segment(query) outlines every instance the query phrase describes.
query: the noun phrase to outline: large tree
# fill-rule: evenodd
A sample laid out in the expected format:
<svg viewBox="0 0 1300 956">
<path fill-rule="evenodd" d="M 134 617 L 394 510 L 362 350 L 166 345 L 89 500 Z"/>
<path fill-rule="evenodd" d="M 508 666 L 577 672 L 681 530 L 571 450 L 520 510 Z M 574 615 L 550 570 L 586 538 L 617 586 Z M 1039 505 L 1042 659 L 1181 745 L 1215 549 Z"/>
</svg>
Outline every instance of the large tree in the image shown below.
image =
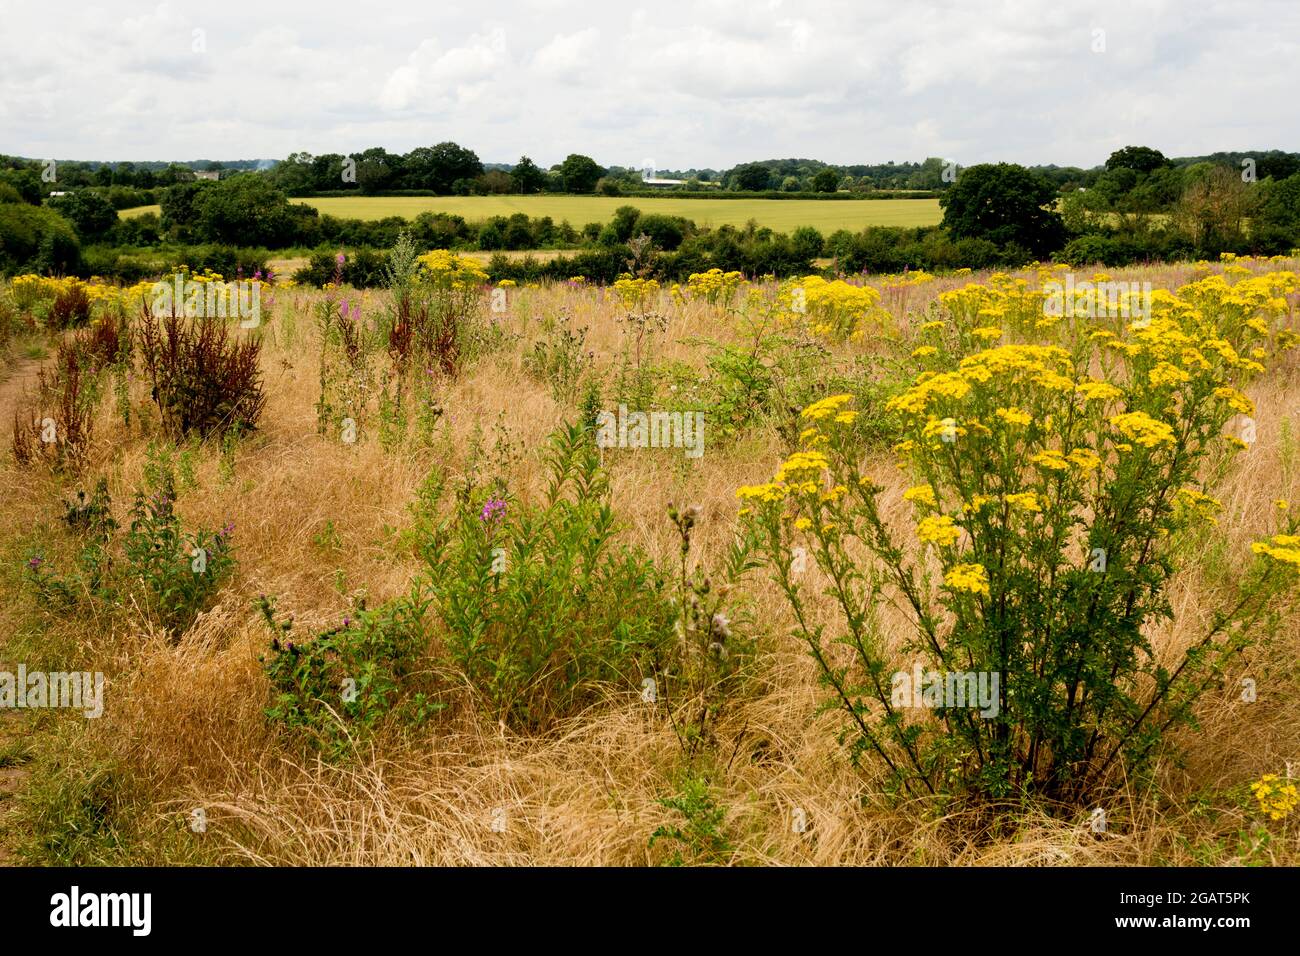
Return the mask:
<svg viewBox="0 0 1300 956">
<path fill-rule="evenodd" d="M 1013 242 L 1037 257 L 1043 257 L 1060 247 L 1064 240 L 1064 226 L 1060 215 L 1053 207 L 1057 198 L 1057 191 L 1049 181 L 1018 164 L 1001 163 L 977 165 L 962 170 L 955 184 L 940 197 L 939 202 L 944 211 L 942 224 L 955 239 L 984 239 L 1003 246 Z"/>
<path fill-rule="evenodd" d="M 522 156 L 511 172 L 512 187 L 517 193 L 528 194 L 538 192 L 544 187 L 546 179 L 544 172 L 527 156 Z"/>
<path fill-rule="evenodd" d="M 198 236 L 204 240 L 243 246 L 264 246 L 270 248 L 280 248 L 292 243 L 297 229 L 295 211 L 283 193 L 264 177 L 253 173 L 245 173 L 230 177 L 195 193 L 191 201 Z"/>
<path fill-rule="evenodd" d="M 592 158 L 579 154 L 570 154 L 560 166 L 559 170 L 563 178 L 566 191 L 570 193 L 592 193 L 604 171 Z"/>
<path fill-rule="evenodd" d="M 60 197 L 51 197 L 48 205 L 72 223 L 80 240 L 84 243 L 99 238 L 118 222 L 117 211 L 103 195 L 87 190 L 77 190 Z"/>
<path fill-rule="evenodd" d="M 453 184 L 460 180 L 471 180 L 483 174 L 483 166 L 476 153 L 449 141 L 440 143 L 432 147 L 420 147 L 407 154 L 403 161 L 405 172 L 404 180 L 408 188 L 429 189 L 443 195 L 451 195 Z"/>
<path fill-rule="evenodd" d="M 829 166 L 819 171 L 812 177 L 811 186 L 817 192 L 831 193 L 837 191 L 841 178 L 838 172 Z"/>
<path fill-rule="evenodd" d="M 770 188 L 771 176 L 771 169 L 763 163 L 749 163 L 737 167 L 728 175 L 737 189 L 745 191 L 761 191 Z"/>
<path fill-rule="evenodd" d="M 1139 173 L 1148 173 L 1154 170 L 1170 164 L 1168 159 L 1158 150 L 1152 148 L 1139 146 L 1127 146 L 1112 153 L 1106 162 L 1106 170 L 1129 169 Z"/>
</svg>

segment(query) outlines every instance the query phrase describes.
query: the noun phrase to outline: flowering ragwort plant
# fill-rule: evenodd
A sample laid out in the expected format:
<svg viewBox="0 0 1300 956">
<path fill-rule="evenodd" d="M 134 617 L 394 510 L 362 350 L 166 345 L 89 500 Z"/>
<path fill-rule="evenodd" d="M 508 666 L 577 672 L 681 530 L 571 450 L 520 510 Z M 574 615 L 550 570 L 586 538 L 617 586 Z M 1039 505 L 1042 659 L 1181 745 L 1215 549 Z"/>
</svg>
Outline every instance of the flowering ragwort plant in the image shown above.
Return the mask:
<svg viewBox="0 0 1300 956">
<path fill-rule="evenodd" d="M 801 444 L 767 484 L 740 488 L 743 520 L 761 533 L 772 572 L 851 732 L 853 757 L 874 751 L 908 793 L 969 792 L 995 798 L 1032 793 L 1067 802 L 1079 801 L 1122 763 L 1138 766 L 1151 756 L 1168 727 L 1192 719 L 1195 700 L 1222 680 L 1223 667 L 1252 640 L 1252 628 L 1300 568 L 1296 520 L 1253 549 L 1258 557 L 1233 596 L 1186 648 L 1155 646 L 1152 627 L 1174 615 L 1166 594 L 1178 540 L 1219 509 L 1209 487 L 1253 435 L 1252 402 L 1240 389 L 1278 352 L 1295 344 L 1296 335 L 1281 326 L 1295 273 L 1271 273 L 1228 283 L 1219 275 L 1153 295 L 1149 314 L 1069 320 L 1045 314 L 1043 293 L 1003 276 L 942 295 L 920 334 L 911 386 L 888 403 L 906 423 L 895 450 L 913 485 L 903 494 L 916 517 L 913 539 L 905 544 L 881 512 L 884 490 L 865 465 L 850 395 L 831 396 L 804 409 Z M 941 672 L 999 674 L 999 698 L 991 718 L 949 701 L 927 713 L 907 712 L 890 691 L 899 649 Z M 826 576 L 846 657 L 823 641 L 825 628 L 812 620 L 798 549 L 804 546 Z M 891 647 L 880 613 L 887 604 L 902 608 L 912 625 L 901 649 Z"/>
</svg>

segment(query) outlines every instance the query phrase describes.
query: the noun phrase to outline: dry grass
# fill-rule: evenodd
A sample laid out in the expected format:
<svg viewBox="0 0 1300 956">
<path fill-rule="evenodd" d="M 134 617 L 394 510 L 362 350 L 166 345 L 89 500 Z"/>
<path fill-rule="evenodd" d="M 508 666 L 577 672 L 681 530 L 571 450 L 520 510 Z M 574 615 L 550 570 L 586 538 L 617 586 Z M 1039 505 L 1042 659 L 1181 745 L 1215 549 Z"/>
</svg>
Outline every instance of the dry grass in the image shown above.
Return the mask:
<svg viewBox="0 0 1300 956">
<path fill-rule="evenodd" d="M 114 789 L 113 827 L 122 842 L 98 850 L 107 861 L 279 864 L 648 864 L 665 860 L 665 848 L 646 845 L 655 828 L 681 818 L 660 803 L 684 768 L 681 747 L 668 722 L 627 692 L 539 737 L 517 736 L 461 707 L 418 733 L 375 741 L 344 767 L 317 763 L 274 735 L 261 714 L 268 690 L 258 662 L 268 638 L 250 603 L 258 593 L 274 594 L 304 628 L 335 622 L 362 591 L 377 601 L 405 591 L 418 563 L 395 544 L 418 486 L 436 460 L 461 468 L 474 429 L 506 435 L 523 453 L 504 460 L 511 488 L 537 491 L 542 474 L 535 452 L 567 414 L 545 387 L 522 374 L 520 360 L 539 333 L 539 318 L 566 309 L 588 332 L 598 369 L 608 369 L 621 342 L 615 302 L 601 291 L 554 287 L 516 291 L 507 321 L 515 344 L 472 367 L 441 396 L 445 430 L 436 448 L 385 452 L 375 440 L 349 446 L 316 435 L 317 346 L 307 307 L 315 292 L 281 294 L 268 327 L 262 358 L 268 402 L 259 432 L 238 446 L 232 477 L 222 477 L 217 447 L 195 453 L 198 489 L 181 495 L 178 507 L 186 521 L 216 527 L 233 518 L 238 570 L 217 604 L 177 643 L 120 623 L 44 615 L 13 571 L 36 530 L 54 526 L 71 480 L 0 466 L 0 490 L 7 504 L 0 522 L 0 664 L 36 660 L 109 672 L 106 713 L 98 722 L 44 715 L 37 721 L 26 827 L 13 837 L 32 843 L 42 801 L 54 800 L 56 768 L 111 767 Z M 1092 834 L 1085 815 L 1069 821 L 1030 813 L 999 823 L 887 800 L 870 770 L 853 770 L 836 741 L 837 717 L 814 715 L 822 696 L 813 664 L 788 634 L 785 604 L 755 575 L 745 595 L 761 631 L 753 685 L 725 712 L 716 749 L 699 763 L 726 815 L 730 849 L 717 862 L 760 864 L 1124 864 L 1245 862 L 1238 834 L 1252 825 L 1240 791 L 1244 783 L 1300 759 L 1300 727 L 1291 704 L 1300 688 L 1300 620 L 1286 618 L 1248 663 L 1261 689 L 1256 704 L 1240 703 L 1231 685 L 1200 707 L 1201 729 L 1177 735 L 1184 759 L 1160 766 L 1156 790 L 1133 789 L 1109 800 L 1109 832 Z M 613 500 L 627 538 L 669 565 L 677 543 L 664 511 L 668 501 L 700 503 L 703 552 L 719 549 L 733 532 L 736 486 L 764 478 L 785 451 L 775 431 L 763 431 L 689 461 L 678 451 L 610 452 Z M 1272 372 L 1255 387 L 1259 440 L 1221 491 L 1226 510 L 1214 534 L 1236 555 L 1265 527 L 1273 498 L 1300 499 L 1295 446 L 1300 380 L 1294 364 Z M 141 481 L 150 436 L 138 422 L 125 429 L 104 402 L 87 477 L 105 474 L 119 509 Z M 1170 591 L 1178 622 L 1157 635 L 1164 649 L 1186 643 L 1212 613 L 1217 573 L 1210 559 L 1183 567 Z M 676 308 L 657 357 L 702 365 L 702 355 L 683 338 L 731 335 L 714 310 L 697 304 Z M 1253 862 L 1300 863 L 1295 821 L 1252 855 Z M 1191 273 L 1183 267 L 1115 271 L 1115 276 L 1175 286 Z M 900 316 L 966 279 L 942 279 L 909 293 Z M 194 835 L 185 823 L 196 807 L 208 815 L 207 832 Z M 903 478 L 881 466 L 894 497 Z M 807 817 L 805 833 L 790 826 L 797 808 Z M 338 537 L 337 548 L 321 537 L 329 525 Z"/>
</svg>

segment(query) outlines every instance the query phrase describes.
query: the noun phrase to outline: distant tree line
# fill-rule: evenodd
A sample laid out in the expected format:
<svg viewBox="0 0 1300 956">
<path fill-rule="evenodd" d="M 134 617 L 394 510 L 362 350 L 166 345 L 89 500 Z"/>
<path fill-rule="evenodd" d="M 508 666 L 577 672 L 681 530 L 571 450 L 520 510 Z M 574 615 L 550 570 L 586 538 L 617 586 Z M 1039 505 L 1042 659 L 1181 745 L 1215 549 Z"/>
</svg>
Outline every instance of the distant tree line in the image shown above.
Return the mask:
<svg viewBox="0 0 1300 956">
<path fill-rule="evenodd" d="M 962 168 L 930 164 L 929 171 L 953 181 L 939 193 L 944 221 L 934 229 L 840 231 L 825 238 L 813 228 L 783 236 L 753 225 L 741 230 L 699 228 L 690 218 L 643 213 L 631 205 L 620 207 L 609 223 L 574 224 L 520 214 L 468 222 L 463 217 L 426 213 L 411 221 L 397 216 L 370 222 L 322 215 L 306 204 L 291 202 L 284 178 L 316 167 L 317 160 L 285 163 L 265 172 L 235 172 L 218 179 L 186 179 L 164 186 L 92 185 L 51 194 L 28 161 L 10 161 L 0 169 L 0 271 L 77 272 L 93 264 L 107 275 L 126 250 L 164 246 L 253 246 L 267 249 L 390 248 L 403 230 L 425 247 L 497 251 L 580 248 L 600 257 L 645 236 L 666 276 L 701 262 L 757 274 L 780 274 L 818 258 L 830 258 L 847 271 L 1011 265 L 1046 258 L 1117 266 L 1135 262 L 1217 257 L 1222 252 L 1278 254 L 1300 246 L 1300 154 L 1273 151 L 1256 154 L 1223 153 L 1190 161 L 1172 161 L 1150 147 L 1129 146 L 1112 153 L 1104 167 L 1079 176 L 1070 170 L 997 163 Z M 474 154 L 449 143 L 401 157 L 404 177 L 421 168 L 420 182 L 455 191 L 481 166 Z M 478 175 L 519 176 L 520 188 L 542 188 L 556 175 L 567 188 L 596 190 L 608 171 L 576 153 L 548 172 L 522 162 L 509 171 L 489 170 Z M 121 202 L 144 196 L 157 199 L 161 213 L 118 219 Z M 731 170 L 721 180 L 742 187 L 755 185 Z"/>
</svg>

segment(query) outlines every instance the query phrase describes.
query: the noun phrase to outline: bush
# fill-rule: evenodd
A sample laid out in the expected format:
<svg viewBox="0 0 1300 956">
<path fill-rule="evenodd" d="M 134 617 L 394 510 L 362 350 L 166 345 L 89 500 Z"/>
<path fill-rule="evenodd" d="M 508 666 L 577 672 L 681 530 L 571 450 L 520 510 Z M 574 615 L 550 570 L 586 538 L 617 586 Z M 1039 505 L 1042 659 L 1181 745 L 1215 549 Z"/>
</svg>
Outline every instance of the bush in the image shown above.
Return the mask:
<svg viewBox="0 0 1300 956">
<path fill-rule="evenodd" d="M 103 235 L 118 222 L 117 211 L 108 199 L 94 191 L 84 189 L 73 191 L 62 197 L 52 197 L 49 201 L 49 206 L 72 223 L 79 238 L 84 242 L 92 241 Z"/>
<path fill-rule="evenodd" d="M 235 563 L 230 542 L 233 526 L 229 525 L 219 531 L 186 532 L 174 510 L 176 493 L 171 470 L 163 470 L 148 490 L 137 490 L 131 510 L 130 524 L 123 540 L 123 550 L 130 579 L 143 585 L 140 604 L 146 615 L 174 636 L 182 635 L 199 613 L 210 606 L 213 598 L 233 569 Z"/>
<path fill-rule="evenodd" d="M 80 540 L 76 571 L 62 575 L 40 553 L 28 556 L 25 577 L 50 605 L 70 611 L 90 600 L 92 608 L 101 601 L 109 610 L 130 607 L 174 637 L 183 634 L 200 612 L 210 607 L 213 599 L 233 571 L 232 525 L 218 531 L 186 530 L 175 511 L 175 478 L 169 454 L 150 446 L 145 488 L 136 490 L 127 531 L 119 540 L 106 480 L 100 479 L 90 497 L 80 490 L 73 502 L 64 502 L 64 521 Z"/>
<path fill-rule="evenodd" d="M 299 269 L 293 276 L 295 282 L 320 287 L 339 280 L 356 288 L 371 288 L 385 285 L 386 279 L 387 254 L 379 250 L 364 248 L 347 252 L 341 273 L 338 272 L 337 258 L 339 250 L 321 249 L 312 253 L 308 266 Z"/>
<path fill-rule="evenodd" d="M 1253 437 L 1226 436 L 1223 430 L 1254 410 L 1240 389 L 1261 366 L 1248 356 L 1294 346 L 1296 335 L 1280 328 L 1282 293 L 1295 288 L 1294 275 L 1279 273 L 1227 283 L 1215 275 L 1156 301 L 1154 314 L 1138 322 L 1119 316 L 1051 322 L 1041 292 L 1021 292 L 1012 281 L 946 293 L 944 321 L 926 324 L 926 348 L 915 351 L 913 384 L 887 406 L 906 420 L 896 449 L 916 484 L 903 495 L 916 510 L 915 543 L 901 543 L 883 516 L 882 489 L 859 470 L 864 452 L 850 395 L 831 396 L 804 409 L 802 444 L 767 484 L 742 488 L 747 525 L 762 537 L 774 580 L 795 612 L 798 628 L 846 720 L 854 759 L 874 753 L 907 793 L 960 793 L 995 800 L 1031 794 L 1074 805 L 1127 770 L 1146 769 L 1171 726 L 1194 720 L 1193 707 L 1255 635 L 1254 625 L 1295 577 L 1298 518 L 1285 521 L 1284 533 L 1252 547 L 1260 557 L 1185 650 L 1153 649 L 1152 626 L 1174 615 L 1166 593 L 1181 549 L 1220 505 L 1208 494 L 1230 455 Z M 808 619 L 795 543 L 812 555 L 827 577 L 850 667 L 823 640 L 823 626 Z M 905 649 L 916 663 L 893 658 L 881 611 L 886 604 L 907 608 L 913 630 Z"/>
<path fill-rule="evenodd" d="M 59 289 L 49 312 L 48 323 L 52 329 L 60 331 L 87 324 L 90 318 L 91 302 L 86 288 L 79 282 L 74 281 Z"/>
<path fill-rule="evenodd" d="M 550 480 L 544 501 L 531 506 L 468 479 L 458 491 L 451 516 L 436 522 L 426 511 L 421 550 L 427 567 L 424 578 L 440 628 L 447 664 L 454 668 L 493 717 L 517 726 L 539 728 L 595 702 L 604 683 L 634 690 L 655 671 L 655 661 L 665 653 L 675 614 L 662 577 L 646 555 L 614 546 L 615 525 L 597 449 L 583 426 L 571 426 L 553 435 L 548 458 Z"/>
<path fill-rule="evenodd" d="M 36 395 L 20 401 L 15 409 L 12 446 L 15 460 L 22 467 L 43 460 L 58 467 L 71 466 L 78 469 L 85 462 L 91 439 L 94 413 L 99 397 L 95 377 L 88 369 L 76 340 L 59 342 L 54 365 L 38 369 Z"/>
<path fill-rule="evenodd" d="M 296 241 L 300 233 L 299 221 L 306 211 L 309 218 L 314 212 L 310 207 L 295 207 L 267 178 L 251 174 L 240 174 L 219 182 L 193 194 L 190 212 L 193 219 L 185 222 L 200 240 L 228 244 L 242 243 L 277 248 L 290 245 Z"/>
<path fill-rule="evenodd" d="M 256 604 L 274 635 L 269 653 L 260 658 L 271 685 L 271 703 L 265 713 L 270 720 L 305 735 L 307 740 L 333 758 L 341 757 L 356 741 L 368 738 L 392 715 L 419 722 L 442 707 L 426 692 L 433 688 L 425 663 L 426 641 L 422 627 L 423 602 L 413 596 L 369 611 L 363 604 L 339 624 L 304 641 L 291 641 L 292 619 L 277 619 L 273 600 L 262 595 Z"/>
<path fill-rule="evenodd" d="M 16 203 L 2 203 L 0 207 L 0 273 L 14 274 L 29 271 L 41 273 L 68 274 L 76 271 L 80 258 L 80 249 L 73 227 L 52 209 Z"/>
<path fill-rule="evenodd" d="M 254 336 L 232 341 L 225 318 L 201 317 L 190 319 L 174 314 L 154 317 L 147 303 L 142 309 L 139 336 L 140 351 L 151 385 L 151 396 L 158 407 L 165 430 L 174 437 L 223 435 L 232 430 L 241 433 L 255 429 L 266 400 L 262 387 L 259 363 L 261 340 Z"/>
</svg>

